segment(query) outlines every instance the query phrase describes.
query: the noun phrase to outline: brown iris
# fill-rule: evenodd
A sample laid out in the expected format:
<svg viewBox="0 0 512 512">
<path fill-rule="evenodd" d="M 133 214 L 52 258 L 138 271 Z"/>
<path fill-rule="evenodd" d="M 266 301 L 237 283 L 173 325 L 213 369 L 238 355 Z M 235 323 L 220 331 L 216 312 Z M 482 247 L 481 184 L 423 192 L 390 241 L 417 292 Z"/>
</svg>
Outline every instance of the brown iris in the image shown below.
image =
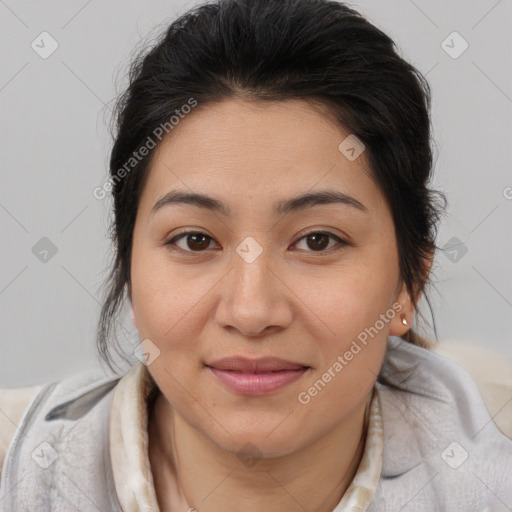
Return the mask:
<svg viewBox="0 0 512 512">
<path fill-rule="evenodd" d="M 195 250 L 200 250 L 207 249 L 210 243 L 210 237 L 204 234 L 200 233 L 193 233 L 195 234 L 190 234 L 186 236 L 187 244 L 190 249 Z"/>
<path fill-rule="evenodd" d="M 307 244 L 310 249 L 321 250 L 328 246 L 329 240 L 329 236 L 323 233 L 315 233 L 307 237 Z M 313 239 L 313 243 L 309 242 Z"/>
</svg>

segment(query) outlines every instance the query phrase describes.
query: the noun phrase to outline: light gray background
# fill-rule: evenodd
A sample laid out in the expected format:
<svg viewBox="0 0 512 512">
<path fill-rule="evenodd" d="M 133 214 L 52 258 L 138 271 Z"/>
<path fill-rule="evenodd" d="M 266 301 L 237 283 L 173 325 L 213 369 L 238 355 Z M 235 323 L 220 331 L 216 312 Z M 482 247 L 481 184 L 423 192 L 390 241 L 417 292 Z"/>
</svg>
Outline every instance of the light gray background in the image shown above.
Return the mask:
<svg viewBox="0 0 512 512">
<path fill-rule="evenodd" d="M 133 49 L 150 34 L 157 35 L 171 19 L 189 9 L 195 2 L 162 1 L 51 1 L 47 2 L 0 0 L 2 63 L 0 81 L 1 127 L 1 164 L 0 219 L 2 242 L 0 278 L 0 387 L 31 385 L 58 379 L 85 368 L 99 365 L 94 339 L 99 309 L 100 285 L 104 278 L 110 250 L 107 236 L 110 200 L 96 201 L 91 192 L 106 178 L 109 147 L 108 122 L 113 101 L 126 84 L 125 74 Z M 442 246 L 455 236 L 462 242 L 452 253 L 439 253 L 433 266 L 436 289 L 430 291 L 440 340 L 459 340 L 489 348 L 512 361 L 512 245 L 511 228 L 512 212 L 511 137 L 512 133 L 511 40 L 512 5 L 510 0 L 386 0 L 362 0 L 350 3 L 394 39 L 405 57 L 426 74 L 433 91 L 433 122 L 437 151 L 435 187 L 443 190 L 451 202 L 438 239 Z M 30 45 L 45 30 L 59 43 L 56 51 L 44 60 Z M 31 250 L 42 237 L 50 238 L 58 252 L 46 262 L 40 261 Z M 462 42 L 449 34 L 456 30 L 470 46 L 457 58 L 450 57 L 441 46 L 443 42 L 457 52 Z M 139 340 L 128 316 L 126 322 L 128 350 Z"/>
</svg>

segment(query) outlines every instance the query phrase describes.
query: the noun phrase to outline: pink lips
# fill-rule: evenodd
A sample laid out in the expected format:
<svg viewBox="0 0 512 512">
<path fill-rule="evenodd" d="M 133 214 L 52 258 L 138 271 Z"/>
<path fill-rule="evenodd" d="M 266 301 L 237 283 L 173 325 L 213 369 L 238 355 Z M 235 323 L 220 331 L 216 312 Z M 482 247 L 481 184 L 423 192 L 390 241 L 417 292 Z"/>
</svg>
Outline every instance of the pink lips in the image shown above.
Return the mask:
<svg viewBox="0 0 512 512">
<path fill-rule="evenodd" d="M 267 393 L 278 390 L 300 378 L 306 372 L 309 367 L 304 365 L 276 358 L 265 358 L 254 360 L 241 357 L 232 357 L 218 360 L 206 365 L 216 378 L 228 387 L 233 390 L 240 393 L 250 395 L 258 395 Z"/>
</svg>

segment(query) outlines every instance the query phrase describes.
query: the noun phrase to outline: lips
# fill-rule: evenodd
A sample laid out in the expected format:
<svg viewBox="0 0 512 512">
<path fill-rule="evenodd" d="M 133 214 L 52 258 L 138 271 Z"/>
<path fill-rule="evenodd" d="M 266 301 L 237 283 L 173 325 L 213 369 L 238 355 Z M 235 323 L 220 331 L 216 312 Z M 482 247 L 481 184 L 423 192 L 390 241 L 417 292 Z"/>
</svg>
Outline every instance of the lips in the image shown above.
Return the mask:
<svg viewBox="0 0 512 512">
<path fill-rule="evenodd" d="M 219 370 L 232 371 L 243 373 L 262 373 L 275 372 L 287 370 L 299 370 L 304 368 L 308 368 L 308 366 L 293 362 L 277 358 L 270 357 L 253 360 L 242 357 L 231 357 L 217 360 L 205 365 Z"/>
<path fill-rule="evenodd" d="M 241 357 L 233 357 L 217 360 L 205 365 L 216 379 L 230 390 L 242 395 L 260 395 L 276 391 L 298 380 L 311 367 L 298 363 L 276 358 L 264 358 L 253 360 Z"/>
</svg>

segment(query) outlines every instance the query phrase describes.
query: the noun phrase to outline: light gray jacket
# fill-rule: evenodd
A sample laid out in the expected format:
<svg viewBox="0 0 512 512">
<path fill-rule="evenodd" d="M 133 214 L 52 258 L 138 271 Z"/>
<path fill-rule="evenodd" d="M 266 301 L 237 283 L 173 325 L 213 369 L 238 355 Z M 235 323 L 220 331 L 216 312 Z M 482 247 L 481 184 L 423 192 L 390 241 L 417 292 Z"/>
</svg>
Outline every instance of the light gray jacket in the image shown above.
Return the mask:
<svg viewBox="0 0 512 512">
<path fill-rule="evenodd" d="M 462 367 L 441 355 L 390 336 L 384 364 L 375 385 L 379 396 L 385 437 L 381 478 L 368 512 L 512 512 L 512 441 L 499 430 L 490 415 L 474 380 Z M 98 371 L 89 371 L 43 386 L 29 404 L 6 454 L 0 482 L 0 512 L 87 511 L 122 512 L 115 490 L 109 454 L 108 424 L 113 391 L 120 377 L 106 377 Z M 416 366 L 408 380 L 395 370 Z"/>
</svg>

